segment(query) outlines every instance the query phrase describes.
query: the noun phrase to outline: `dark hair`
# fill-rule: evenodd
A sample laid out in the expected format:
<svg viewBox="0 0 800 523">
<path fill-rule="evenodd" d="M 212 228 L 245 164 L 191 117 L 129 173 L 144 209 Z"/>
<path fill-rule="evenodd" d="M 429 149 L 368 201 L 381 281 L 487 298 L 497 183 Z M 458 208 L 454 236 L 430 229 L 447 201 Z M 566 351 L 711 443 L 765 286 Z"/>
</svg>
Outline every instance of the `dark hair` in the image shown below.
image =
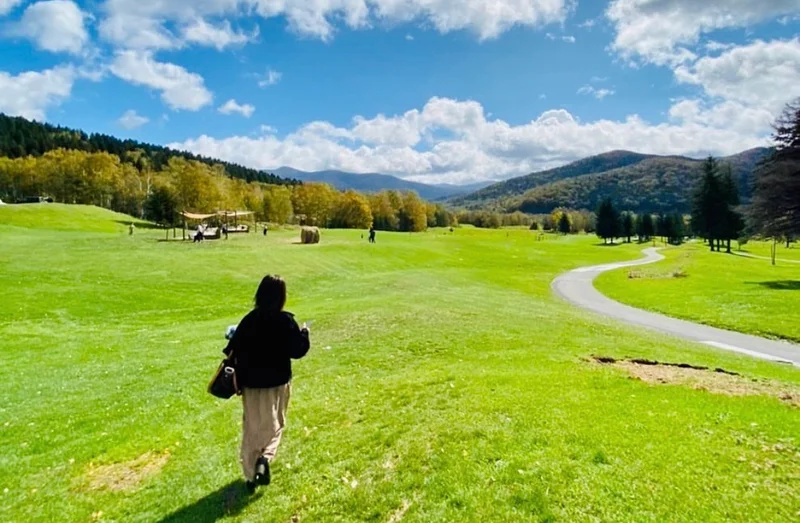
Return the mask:
<svg viewBox="0 0 800 523">
<path fill-rule="evenodd" d="M 262 280 L 255 295 L 255 307 L 266 312 L 278 312 L 282 311 L 286 301 L 286 285 L 284 280 L 279 276 L 267 275 Z"/>
</svg>

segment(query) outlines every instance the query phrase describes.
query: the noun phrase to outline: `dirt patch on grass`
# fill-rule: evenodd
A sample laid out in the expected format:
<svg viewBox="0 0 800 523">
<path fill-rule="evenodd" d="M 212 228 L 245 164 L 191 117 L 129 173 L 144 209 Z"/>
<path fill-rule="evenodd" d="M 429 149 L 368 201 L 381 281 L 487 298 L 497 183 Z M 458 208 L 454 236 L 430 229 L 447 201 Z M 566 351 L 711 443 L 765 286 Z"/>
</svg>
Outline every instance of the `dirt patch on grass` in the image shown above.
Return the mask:
<svg viewBox="0 0 800 523">
<path fill-rule="evenodd" d="M 631 377 L 653 385 L 666 384 L 687 386 L 699 390 L 704 390 L 714 394 L 722 394 L 730 396 L 746 396 L 761 395 L 772 396 L 794 407 L 800 407 L 800 388 L 795 386 L 770 380 L 750 378 L 745 377 L 737 373 L 718 368 L 714 369 L 682 363 L 666 363 L 642 359 L 620 360 L 611 357 L 593 356 L 593 361 L 623 369 L 629 373 Z"/>
<path fill-rule="evenodd" d="M 146 480 L 158 474 L 166 464 L 169 458 L 169 452 L 165 451 L 160 453 L 148 452 L 130 461 L 97 466 L 91 466 L 85 476 L 85 489 L 90 490 L 132 491 Z"/>
</svg>

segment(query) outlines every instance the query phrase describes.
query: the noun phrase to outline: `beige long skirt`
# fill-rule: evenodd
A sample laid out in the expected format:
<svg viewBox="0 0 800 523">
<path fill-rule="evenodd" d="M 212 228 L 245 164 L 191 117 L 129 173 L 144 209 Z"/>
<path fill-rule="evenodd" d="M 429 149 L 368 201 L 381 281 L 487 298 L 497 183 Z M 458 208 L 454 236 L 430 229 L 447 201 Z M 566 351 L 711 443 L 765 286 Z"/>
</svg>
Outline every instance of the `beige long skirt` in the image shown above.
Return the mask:
<svg viewBox="0 0 800 523">
<path fill-rule="evenodd" d="M 242 393 L 243 403 L 243 434 L 240 458 L 245 479 L 253 481 L 255 473 L 255 464 L 259 457 L 264 456 L 270 463 L 274 458 L 282 436 L 286 421 L 286 416 L 291 390 L 291 383 L 267 389 L 255 388 L 245 388 Z"/>
</svg>

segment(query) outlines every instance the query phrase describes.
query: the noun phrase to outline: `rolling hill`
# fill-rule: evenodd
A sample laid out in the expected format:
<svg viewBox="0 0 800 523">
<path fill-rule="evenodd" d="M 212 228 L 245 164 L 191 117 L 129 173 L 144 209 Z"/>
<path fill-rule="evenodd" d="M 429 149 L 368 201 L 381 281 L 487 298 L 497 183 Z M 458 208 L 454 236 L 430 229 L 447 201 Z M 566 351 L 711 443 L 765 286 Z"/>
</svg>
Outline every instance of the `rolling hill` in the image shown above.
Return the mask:
<svg viewBox="0 0 800 523">
<path fill-rule="evenodd" d="M 332 170 L 309 172 L 302 171 L 288 167 L 281 167 L 271 172 L 280 177 L 295 179 L 306 182 L 316 182 L 327 183 L 341 190 L 352 189 L 363 192 L 377 192 L 383 190 L 409 190 L 417 192 L 419 196 L 427 200 L 435 201 L 471 192 L 486 186 L 489 182 L 461 186 L 455 185 L 434 185 L 404 180 L 394 176 L 384 174 L 372 173 L 363 174 Z"/>
<path fill-rule="evenodd" d="M 26 156 L 40 156 L 49 151 L 60 148 L 90 152 L 104 152 L 116 155 L 124 162 L 132 164 L 141 169 L 146 164 L 156 170 L 161 169 L 171 158 L 176 157 L 198 161 L 208 165 L 222 165 L 230 177 L 273 184 L 295 184 L 296 180 L 282 178 L 237 164 L 173 149 L 167 147 L 96 133 L 87 134 L 83 131 L 29 120 L 21 117 L 13 117 L 0 113 L 0 156 L 5 156 L 13 159 Z"/>
<path fill-rule="evenodd" d="M 647 155 L 620 150 L 580 160 L 562 167 L 528 175 L 496 184 L 473 193 L 452 199 L 450 204 L 468 208 L 483 208 L 511 212 L 518 210 L 529 213 L 547 213 L 558 207 L 594 209 L 604 197 L 612 197 L 621 209 L 639 212 L 689 212 L 692 194 L 702 161 L 684 157 Z M 766 148 L 758 148 L 720 159 L 721 163 L 730 163 L 743 200 L 749 199 L 753 172 L 758 162 L 772 151 Z"/>
</svg>

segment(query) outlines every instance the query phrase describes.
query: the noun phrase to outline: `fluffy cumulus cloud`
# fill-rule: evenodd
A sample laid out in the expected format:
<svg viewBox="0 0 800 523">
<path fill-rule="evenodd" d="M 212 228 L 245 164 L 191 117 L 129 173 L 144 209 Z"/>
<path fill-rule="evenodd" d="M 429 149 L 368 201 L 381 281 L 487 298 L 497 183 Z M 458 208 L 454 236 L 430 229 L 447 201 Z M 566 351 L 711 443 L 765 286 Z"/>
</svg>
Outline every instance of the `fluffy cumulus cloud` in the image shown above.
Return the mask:
<svg viewBox="0 0 800 523">
<path fill-rule="evenodd" d="M 249 104 L 241 104 L 237 103 L 235 99 L 230 99 L 218 108 L 218 112 L 222 114 L 228 115 L 232 114 L 237 113 L 247 118 L 251 116 L 255 110 L 255 107 Z"/>
<path fill-rule="evenodd" d="M 227 47 L 241 45 L 252 41 L 257 38 L 259 33 L 257 28 L 250 34 L 234 30 L 231 25 L 230 21 L 226 20 L 216 25 L 200 18 L 186 25 L 182 29 L 182 35 L 184 40 L 188 42 L 203 45 L 212 46 L 221 51 Z"/>
<path fill-rule="evenodd" d="M 84 25 L 86 16 L 76 4 L 68 0 L 48 0 L 32 4 L 26 8 L 20 22 L 12 29 L 12 33 L 30 39 L 40 49 L 53 52 L 65 52 L 75 54 L 80 53 L 89 40 L 89 36 Z"/>
<path fill-rule="evenodd" d="M 766 20 L 797 13 L 800 8 L 800 0 L 612 0 L 605 14 L 617 32 L 611 47 L 627 59 L 638 59 L 658 64 L 677 64 L 692 60 L 696 55 L 686 47 L 697 44 L 701 35 L 718 29 L 748 26 Z"/>
<path fill-rule="evenodd" d="M 175 110 L 188 110 L 195 111 L 211 103 L 213 99 L 211 92 L 205 87 L 203 78 L 199 75 L 188 71 L 184 68 L 175 64 L 156 61 L 150 52 L 127 50 L 117 52 L 109 70 L 118 77 L 133 84 L 145 86 L 160 91 L 162 100 L 170 107 Z"/>
<path fill-rule="evenodd" d="M 27 71 L 14 76 L 0 70 L 0 113 L 24 117 L 41 121 L 45 119 L 47 109 L 58 105 L 70 95 L 76 75 L 75 69 L 69 67 L 58 67 L 42 71 Z"/>
<path fill-rule="evenodd" d="M 706 106 L 696 101 L 681 101 L 672 109 L 669 123 L 651 124 L 634 115 L 621 120 L 581 121 L 566 110 L 549 110 L 523 125 L 512 125 L 502 120 L 488 118 L 481 104 L 474 101 L 461 101 L 445 98 L 433 98 L 421 109 L 413 109 L 397 116 L 379 115 L 373 118 L 355 117 L 349 127 L 337 127 L 328 122 L 312 122 L 283 137 L 268 133 L 258 137 L 239 136 L 217 139 L 205 135 L 169 146 L 268 170 L 286 164 L 304 170 L 337 169 L 358 172 L 384 172 L 413 177 L 418 180 L 459 183 L 487 179 L 499 179 L 552 167 L 590 155 L 616 149 L 626 149 L 661 154 L 724 155 L 765 144 L 765 135 L 754 131 L 746 119 L 757 121 L 762 115 L 756 113 L 742 114 L 740 106 L 723 104 Z"/>
<path fill-rule="evenodd" d="M 22 0 L 0 0 L 0 16 L 4 15 L 8 13 L 12 10 L 18 5 L 22 3 Z"/>
<path fill-rule="evenodd" d="M 148 118 L 137 114 L 135 110 L 128 110 L 117 120 L 118 124 L 123 127 L 127 129 L 135 129 L 149 122 Z"/>
<path fill-rule="evenodd" d="M 748 45 L 732 48 L 715 57 L 704 57 L 692 64 L 676 68 L 675 73 L 677 80 L 684 83 L 701 86 L 707 95 L 743 104 L 777 114 L 785 103 L 795 96 L 800 96 L 800 38 L 786 41 L 778 40 L 770 42 L 756 41 Z"/>
<path fill-rule="evenodd" d="M 291 30 L 302 35 L 327 40 L 333 38 L 338 23 L 352 29 L 363 29 L 378 24 L 391 24 L 415 21 L 444 33 L 459 30 L 469 30 L 482 39 L 495 38 L 515 25 L 532 26 L 563 22 L 574 4 L 569 0 L 282 0 L 201 0 L 193 2 L 182 0 L 105 0 L 99 27 L 101 36 L 112 43 L 130 48 L 161 49 L 181 47 L 192 34 L 195 42 L 218 46 L 223 42 L 241 40 L 245 35 L 233 32 L 225 22 L 210 27 L 206 20 L 235 18 L 247 13 L 254 13 L 262 18 L 285 17 Z"/>
</svg>

